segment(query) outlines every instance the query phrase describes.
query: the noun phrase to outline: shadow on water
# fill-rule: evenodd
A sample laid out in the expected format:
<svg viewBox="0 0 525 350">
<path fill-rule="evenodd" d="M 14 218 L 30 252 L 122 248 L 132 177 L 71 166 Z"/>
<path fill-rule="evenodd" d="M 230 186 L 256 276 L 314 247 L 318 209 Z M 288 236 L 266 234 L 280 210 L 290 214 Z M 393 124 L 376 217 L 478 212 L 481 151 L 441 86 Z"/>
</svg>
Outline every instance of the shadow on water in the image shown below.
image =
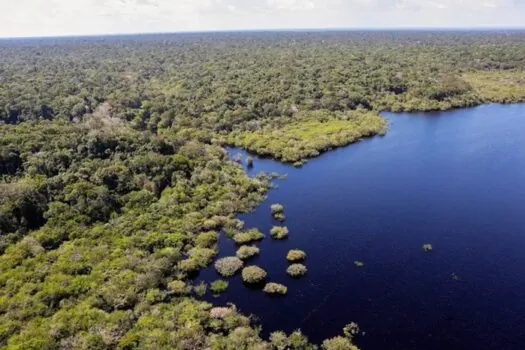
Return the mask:
<svg viewBox="0 0 525 350">
<path fill-rule="evenodd" d="M 300 169 L 268 159 L 255 158 L 254 168 L 246 170 L 251 176 L 261 171 L 289 174 L 287 180 L 277 180 L 278 189 L 270 191 L 267 199 L 253 212 L 239 217 L 249 227 L 257 227 L 268 236 L 259 244 L 261 255 L 249 261 L 268 271 L 269 281 L 287 284 L 289 294 L 282 298 L 269 298 L 259 289 L 246 288 L 238 275 L 230 279 L 229 291 L 218 298 L 208 297 L 218 304 L 235 303 L 243 312 L 257 314 L 265 335 L 279 329 L 289 332 L 299 328 L 314 342 L 339 334 L 345 324 L 355 320 L 367 334 L 356 340 L 363 349 L 488 349 L 521 349 L 525 336 L 525 280 L 521 271 L 525 263 L 525 138 L 525 105 L 488 105 L 475 108 L 433 114 L 384 114 L 391 124 L 388 134 L 329 152 L 312 160 Z M 270 215 L 270 204 L 284 203 L 290 237 L 284 241 L 273 241 L 268 234 L 272 226 L 277 224 Z M 308 274 L 296 280 L 286 275 L 288 249 L 306 250 Z M 220 256 L 235 255 L 236 247 L 231 240 L 220 237 Z M 210 281 L 220 278 L 212 267 L 203 271 L 198 278 Z M 423 252 L 422 244 L 433 244 L 433 252 Z M 248 156 L 242 149 L 230 149 L 231 154 L 241 153 Z M 353 265 L 356 260 L 364 262 L 362 269 Z"/>
</svg>

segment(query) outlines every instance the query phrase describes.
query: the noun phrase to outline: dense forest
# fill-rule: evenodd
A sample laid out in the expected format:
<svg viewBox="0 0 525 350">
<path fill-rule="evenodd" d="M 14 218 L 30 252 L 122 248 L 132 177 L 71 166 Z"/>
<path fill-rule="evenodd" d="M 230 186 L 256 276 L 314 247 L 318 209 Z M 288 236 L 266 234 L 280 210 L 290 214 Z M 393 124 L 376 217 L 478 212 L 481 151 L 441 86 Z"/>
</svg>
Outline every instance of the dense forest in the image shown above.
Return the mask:
<svg viewBox="0 0 525 350">
<path fill-rule="evenodd" d="M 198 271 L 214 262 L 220 231 L 232 236 L 254 232 L 235 217 L 256 207 L 271 186 L 271 178 L 263 174 L 250 179 L 239 164 L 229 160 L 224 145 L 239 145 L 255 153 L 299 165 L 326 150 L 387 132 L 387 124 L 378 112 L 443 110 L 492 102 L 507 103 L 525 101 L 525 32 L 405 32 L 294 32 L 194 34 L 77 38 L 0 40 L 0 348 L 13 349 L 316 349 L 299 330 L 289 335 L 277 331 L 264 340 L 256 323 L 232 305 L 215 306 L 201 299 L 207 287 L 193 283 Z M 351 324 L 320 345 L 324 350 L 354 349 L 355 324 Z"/>
</svg>

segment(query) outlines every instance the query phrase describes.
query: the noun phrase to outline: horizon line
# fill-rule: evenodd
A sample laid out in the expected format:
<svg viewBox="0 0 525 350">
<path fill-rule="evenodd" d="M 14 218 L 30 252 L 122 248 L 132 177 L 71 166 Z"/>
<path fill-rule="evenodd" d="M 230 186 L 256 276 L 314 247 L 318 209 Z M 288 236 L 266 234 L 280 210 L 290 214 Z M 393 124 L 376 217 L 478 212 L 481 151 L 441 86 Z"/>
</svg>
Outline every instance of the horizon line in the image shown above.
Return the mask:
<svg viewBox="0 0 525 350">
<path fill-rule="evenodd" d="M 216 29 L 188 30 L 149 32 L 128 32 L 80 34 L 59 34 L 27 36 L 0 36 L 0 40 L 46 39 L 75 38 L 117 37 L 132 36 L 163 35 L 202 34 L 229 33 L 245 33 L 286 32 L 349 32 L 400 31 L 432 31 L 436 32 L 445 31 L 457 31 L 461 32 L 476 31 L 525 31 L 525 25 L 523 26 L 508 26 L 510 27 L 499 26 L 445 27 L 419 26 L 402 26 L 380 27 L 337 27 L 315 28 L 272 28 L 250 29 Z"/>
</svg>

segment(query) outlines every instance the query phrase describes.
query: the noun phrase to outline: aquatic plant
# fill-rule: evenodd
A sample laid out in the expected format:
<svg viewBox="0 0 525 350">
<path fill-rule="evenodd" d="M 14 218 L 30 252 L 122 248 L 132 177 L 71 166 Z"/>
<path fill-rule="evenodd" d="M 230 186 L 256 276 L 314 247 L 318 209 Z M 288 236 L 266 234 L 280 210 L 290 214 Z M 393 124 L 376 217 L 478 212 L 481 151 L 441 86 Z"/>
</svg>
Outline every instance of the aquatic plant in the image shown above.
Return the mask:
<svg viewBox="0 0 525 350">
<path fill-rule="evenodd" d="M 273 226 L 271 230 L 271 234 L 272 238 L 279 240 L 280 240 L 284 239 L 288 237 L 289 231 L 287 227 L 283 226 Z"/>
<path fill-rule="evenodd" d="M 321 349 L 324 350 L 360 350 L 356 346 L 352 344 L 350 339 L 340 336 L 338 336 L 333 338 L 325 340 L 322 344 Z"/>
<path fill-rule="evenodd" d="M 242 270 L 242 278 L 245 283 L 252 284 L 257 284 L 262 282 L 266 279 L 267 275 L 266 271 L 259 267 L 254 265 L 246 267 Z"/>
<path fill-rule="evenodd" d="M 210 285 L 210 290 L 215 294 L 219 294 L 227 290 L 229 284 L 227 281 L 218 279 L 220 280 L 213 281 Z"/>
<path fill-rule="evenodd" d="M 271 213 L 274 214 L 279 213 L 283 213 L 284 211 L 284 206 L 282 204 L 276 203 L 271 205 Z"/>
<path fill-rule="evenodd" d="M 359 268 L 364 267 L 364 263 L 360 261 L 354 261 L 354 265 Z"/>
<path fill-rule="evenodd" d="M 258 247 L 252 246 L 242 246 L 237 250 L 236 255 L 238 258 L 243 260 L 248 259 L 254 256 L 259 254 L 260 250 Z"/>
<path fill-rule="evenodd" d="M 286 215 L 285 217 L 284 213 L 277 213 L 273 215 L 274 219 L 280 222 L 282 222 L 286 220 Z"/>
<path fill-rule="evenodd" d="M 261 233 L 258 229 L 254 228 L 243 232 L 239 232 L 235 234 L 234 233 L 233 240 L 238 244 L 246 244 L 252 242 L 261 240 L 264 238 L 264 234 Z"/>
<path fill-rule="evenodd" d="M 287 292 L 288 288 L 285 286 L 281 284 L 270 282 L 271 283 L 267 283 L 264 288 L 263 291 L 268 294 L 272 294 L 285 295 Z"/>
<path fill-rule="evenodd" d="M 273 218 L 279 221 L 284 221 L 285 219 L 284 210 L 284 206 L 281 204 L 277 203 L 271 205 L 271 211 Z"/>
<path fill-rule="evenodd" d="M 304 251 L 296 249 L 295 249 L 288 251 L 287 257 L 286 257 L 289 262 L 293 262 L 302 261 L 306 258 L 306 254 Z"/>
<path fill-rule="evenodd" d="M 425 252 L 429 252 L 433 251 L 433 246 L 430 244 L 424 244 L 422 247 L 422 248 Z"/>
<path fill-rule="evenodd" d="M 216 261 L 214 265 L 215 268 L 219 274 L 225 277 L 230 277 L 232 276 L 243 267 L 244 264 L 242 260 L 236 257 L 225 257 Z"/>
<path fill-rule="evenodd" d="M 302 264 L 292 264 L 286 269 L 287 274 L 293 277 L 300 277 L 306 274 L 307 270 L 306 266 Z"/>
</svg>

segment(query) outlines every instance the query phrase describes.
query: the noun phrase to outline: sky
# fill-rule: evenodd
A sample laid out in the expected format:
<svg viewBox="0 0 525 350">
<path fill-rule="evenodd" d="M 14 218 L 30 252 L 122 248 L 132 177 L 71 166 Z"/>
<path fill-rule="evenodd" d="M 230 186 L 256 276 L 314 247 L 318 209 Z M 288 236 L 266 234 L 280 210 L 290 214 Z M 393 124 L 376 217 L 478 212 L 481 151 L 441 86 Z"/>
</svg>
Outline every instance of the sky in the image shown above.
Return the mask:
<svg viewBox="0 0 525 350">
<path fill-rule="evenodd" d="M 273 29 L 380 28 L 451 27 L 455 28 L 492 27 L 525 27 L 525 0 L 0 0 L 0 37 L 49 36 L 162 32 Z"/>
</svg>

